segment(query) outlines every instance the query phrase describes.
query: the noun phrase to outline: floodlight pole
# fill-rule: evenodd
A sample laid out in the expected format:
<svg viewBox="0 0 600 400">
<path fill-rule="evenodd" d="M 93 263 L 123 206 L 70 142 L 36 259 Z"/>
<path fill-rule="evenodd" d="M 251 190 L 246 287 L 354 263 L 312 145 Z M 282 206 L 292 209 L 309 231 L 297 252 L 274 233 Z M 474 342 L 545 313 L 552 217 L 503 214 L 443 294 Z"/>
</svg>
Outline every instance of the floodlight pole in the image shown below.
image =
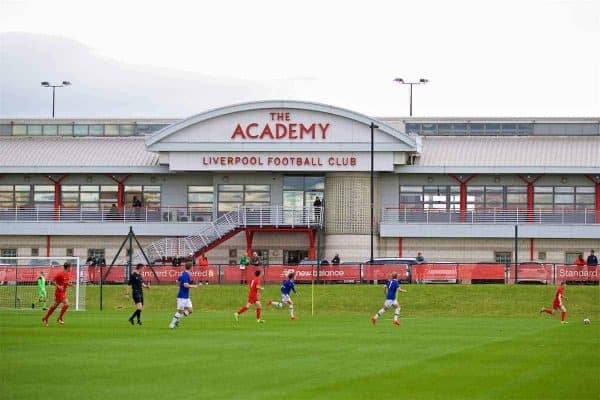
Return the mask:
<svg viewBox="0 0 600 400">
<path fill-rule="evenodd" d="M 373 265 L 374 241 L 374 231 L 373 233 L 374 225 L 374 130 L 380 127 L 371 121 L 370 128 L 371 135 L 370 140 L 370 264 Z"/>
<path fill-rule="evenodd" d="M 60 87 L 70 86 L 72 84 L 68 81 L 64 81 L 63 80 L 61 84 L 51 84 L 47 81 L 43 81 L 42 83 L 41 81 L 41 86 L 45 87 L 52 88 L 52 117 L 54 120 L 55 116 L 55 88 Z"/>
<path fill-rule="evenodd" d="M 413 112 L 413 85 L 416 85 L 428 83 L 430 81 L 427 79 L 422 78 L 418 81 L 414 82 L 406 82 L 401 78 L 397 78 L 393 80 L 398 83 L 408 85 L 410 86 L 409 91 L 409 116 L 411 116 L 412 118 Z"/>
</svg>

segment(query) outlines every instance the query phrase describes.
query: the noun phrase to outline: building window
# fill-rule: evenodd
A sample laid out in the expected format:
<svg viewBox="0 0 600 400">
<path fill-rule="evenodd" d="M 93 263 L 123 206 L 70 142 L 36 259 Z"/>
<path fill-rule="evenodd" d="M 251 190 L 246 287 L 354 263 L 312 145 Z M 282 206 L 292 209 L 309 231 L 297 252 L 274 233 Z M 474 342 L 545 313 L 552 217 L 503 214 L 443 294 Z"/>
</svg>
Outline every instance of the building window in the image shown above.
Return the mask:
<svg viewBox="0 0 600 400">
<path fill-rule="evenodd" d="M 504 208 L 509 209 L 527 209 L 527 186 L 506 186 L 506 200 Z"/>
<path fill-rule="evenodd" d="M 74 255 L 74 249 L 72 248 L 67 248 L 65 253 L 66 257 L 73 257 Z"/>
<path fill-rule="evenodd" d="M 39 248 L 31 248 L 31 256 L 34 257 L 38 257 L 39 255 Z"/>
<path fill-rule="evenodd" d="M 565 264 L 574 264 L 576 259 L 581 255 L 583 256 L 583 253 L 581 252 L 566 252 L 565 255 Z"/>
<path fill-rule="evenodd" d="M 218 212 L 227 212 L 232 211 L 243 205 L 260 207 L 263 206 L 269 206 L 271 201 L 270 185 L 252 185 L 230 184 L 223 184 L 218 186 Z"/>
<path fill-rule="evenodd" d="M 211 221 L 212 217 L 214 200 L 214 190 L 213 186 L 199 186 L 195 185 L 193 186 L 188 186 L 188 190 L 187 199 L 192 221 Z"/>
<path fill-rule="evenodd" d="M 423 209 L 423 186 L 400 186 L 400 205 L 406 208 Z"/>
<path fill-rule="evenodd" d="M 34 185 L 34 205 L 37 207 L 47 207 L 52 208 L 54 203 L 54 185 Z"/>
<path fill-rule="evenodd" d="M 67 207 L 83 207 L 89 210 L 103 208 L 110 208 L 112 205 L 117 203 L 117 185 L 63 185 L 61 188 L 61 192 L 62 206 Z"/>
<path fill-rule="evenodd" d="M 498 251 L 499 252 L 494 252 L 494 258 L 496 263 L 511 263 L 512 261 L 512 252 L 508 252 Z"/>
<path fill-rule="evenodd" d="M 565 209 L 569 210 L 576 209 L 593 209 L 595 205 L 595 188 L 592 186 L 558 186 L 554 187 L 544 186 L 536 186 L 534 189 L 534 207 L 542 209 L 551 209 L 558 210 Z"/>
<path fill-rule="evenodd" d="M 105 258 L 105 249 L 89 249 L 88 248 L 87 253 L 88 258 L 96 258 L 100 259 Z"/>
<path fill-rule="evenodd" d="M 142 201 L 142 206 L 152 208 L 160 208 L 161 202 L 161 185 L 126 185 L 125 188 L 125 204 L 130 207 L 133 203 L 133 198 L 136 197 Z"/>
<path fill-rule="evenodd" d="M 325 178 L 322 176 L 299 176 L 292 175 L 288 176 L 284 176 L 283 183 L 283 209 L 301 209 L 305 207 L 311 207 L 318 196 L 322 202 L 323 207 L 324 205 L 324 196 Z"/>
<path fill-rule="evenodd" d="M 16 257 L 17 255 L 17 249 L 15 248 L 5 248 L 0 250 L 0 256 L 3 257 Z"/>
<path fill-rule="evenodd" d="M 31 185 L 0 185 L 0 207 L 14 207 L 25 206 L 31 204 Z"/>
</svg>

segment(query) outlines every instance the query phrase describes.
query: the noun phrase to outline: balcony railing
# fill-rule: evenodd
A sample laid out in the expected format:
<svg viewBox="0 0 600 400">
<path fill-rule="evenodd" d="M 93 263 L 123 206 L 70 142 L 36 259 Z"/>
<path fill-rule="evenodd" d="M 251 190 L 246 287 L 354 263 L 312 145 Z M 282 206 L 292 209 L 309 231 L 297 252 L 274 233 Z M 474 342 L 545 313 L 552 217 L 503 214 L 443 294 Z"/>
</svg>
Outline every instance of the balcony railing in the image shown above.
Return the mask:
<svg viewBox="0 0 600 400">
<path fill-rule="evenodd" d="M 596 209 L 549 209 L 537 208 L 532 210 L 522 209 L 505 209 L 495 208 L 491 209 L 457 210 L 419 209 L 407 208 L 383 208 L 381 222 L 386 223 L 415 224 L 454 224 L 458 223 L 477 224 L 525 224 L 529 223 L 536 224 L 596 224 Z"/>
<path fill-rule="evenodd" d="M 209 208 L 203 208 L 179 206 L 148 207 L 103 208 L 97 207 L 60 207 L 56 209 L 50 206 L 36 207 L 21 207 L 0 208 L 0 222 L 52 222 L 135 223 L 207 223 L 213 221 L 213 211 Z M 261 207 L 243 206 L 239 208 L 241 221 L 235 221 L 238 226 L 313 226 L 322 224 L 322 209 L 313 207 L 295 208 L 284 208 L 280 206 L 265 206 Z"/>
</svg>

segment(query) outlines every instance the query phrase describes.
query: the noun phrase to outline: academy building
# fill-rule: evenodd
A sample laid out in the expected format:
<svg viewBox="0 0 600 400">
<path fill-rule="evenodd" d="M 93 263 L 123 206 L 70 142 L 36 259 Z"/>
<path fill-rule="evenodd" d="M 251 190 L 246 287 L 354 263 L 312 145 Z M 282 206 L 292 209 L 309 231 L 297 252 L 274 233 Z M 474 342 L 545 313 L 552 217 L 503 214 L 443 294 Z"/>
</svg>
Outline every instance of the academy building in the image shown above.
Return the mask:
<svg viewBox="0 0 600 400">
<path fill-rule="evenodd" d="M 0 256 L 101 256 L 111 260 L 131 226 L 150 256 L 155 259 L 205 252 L 210 263 L 237 264 L 242 253 L 257 251 L 265 263 L 278 264 L 315 257 L 318 252 L 329 260 L 338 252 L 343 261 L 362 261 L 370 258 L 371 128 L 374 135 L 374 256 L 413 256 L 422 251 L 428 261 L 501 262 L 514 261 L 515 226 L 518 231 L 518 260 L 570 263 L 575 255 L 600 249 L 600 118 L 377 118 L 329 105 L 292 101 L 266 101 L 234 105 L 203 112 L 183 120 L 67 119 L 0 119 Z M 321 207 L 314 207 L 317 196 L 321 199 Z"/>
</svg>

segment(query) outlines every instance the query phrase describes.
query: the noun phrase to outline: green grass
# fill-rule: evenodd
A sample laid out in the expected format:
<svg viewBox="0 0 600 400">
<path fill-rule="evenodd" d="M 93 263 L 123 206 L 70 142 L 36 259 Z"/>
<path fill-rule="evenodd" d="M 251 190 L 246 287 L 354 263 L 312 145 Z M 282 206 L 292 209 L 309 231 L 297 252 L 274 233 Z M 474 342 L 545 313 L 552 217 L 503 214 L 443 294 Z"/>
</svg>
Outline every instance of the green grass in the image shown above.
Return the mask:
<svg viewBox="0 0 600 400">
<path fill-rule="evenodd" d="M 41 311 L 0 311 L 0 399 L 90 399 L 133 398 L 156 399 L 380 399 L 395 398 L 420 399 L 600 399 L 600 287 L 569 287 L 567 291 L 570 325 L 561 325 L 557 316 L 539 315 L 539 307 L 551 305 L 554 288 L 543 286 L 460 286 L 456 285 L 404 286 L 410 292 L 401 294 L 402 326 L 393 327 L 389 311 L 373 327 L 368 319 L 383 302 L 381 288 L 376 286 L 324 285 L 315 287 L 315 316 L 311 318 L 311 292 L 309 286 L 300 286 L 300 297 L 295 298 L 299 321 L 290 321 L 285 310 L 266 309 L 265 324 L 256 324 L 253 309 L 242 315 L 239 323 L 233 323 L 232 313 L 245 302 L 246 290 L 235 286 L 205 286 L 192 292 L 196 312 L 171 332 L 167 327 L 173 311 L 176 289 L 172 287 L 155 287 L 145 292 L 146 308 L 143 314 L 144 325 L 131 327 L 126 321 L 134 307 L 123 296 L 123 287 L 104 287 L 105 309 L 98 312 L 98 288 L 87 288 L 87 312 L 68 312 L 64 326 L 41 327 Z M 277 296 L 277 286 L 268 286 L 262 299 Z M 593 319 L 589 327 L 581 323 L 584 316 Z"/>
</svg>

